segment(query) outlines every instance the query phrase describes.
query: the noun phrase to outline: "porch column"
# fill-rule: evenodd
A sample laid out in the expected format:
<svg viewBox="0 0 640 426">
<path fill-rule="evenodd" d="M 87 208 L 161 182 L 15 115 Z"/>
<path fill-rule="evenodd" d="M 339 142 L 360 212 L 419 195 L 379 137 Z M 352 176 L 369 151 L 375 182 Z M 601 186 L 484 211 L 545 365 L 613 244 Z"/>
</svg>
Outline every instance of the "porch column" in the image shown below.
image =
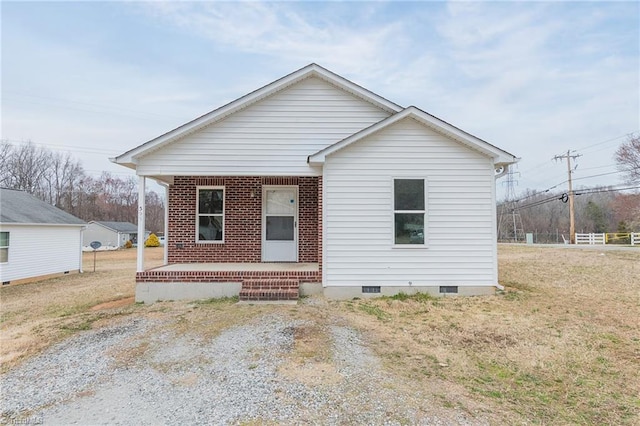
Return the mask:
<svg viewBox="0 0 640 426">
<path fill-rule="evenodd" d="M 145 215 L 146 211 L 145 206 L 145 199 L 146 189 L 145 191 L 146 179 L 144 176 L 138 176 L 138 227 L 137 250 L 137 272 L 144 272 L 144 254 L 145 232 Z"/>
<path fill-rule="evenodd" d="M 168 236 L 169 238 L 168 232 L 169 206 L 168 208 L 169 202 L 169 185 L 164 183 L 165 192 L 164 215 L 164 241 L 165 239 L 164 246 L 164 264 L 167 265 L 168 263 Z"/>
</svg>

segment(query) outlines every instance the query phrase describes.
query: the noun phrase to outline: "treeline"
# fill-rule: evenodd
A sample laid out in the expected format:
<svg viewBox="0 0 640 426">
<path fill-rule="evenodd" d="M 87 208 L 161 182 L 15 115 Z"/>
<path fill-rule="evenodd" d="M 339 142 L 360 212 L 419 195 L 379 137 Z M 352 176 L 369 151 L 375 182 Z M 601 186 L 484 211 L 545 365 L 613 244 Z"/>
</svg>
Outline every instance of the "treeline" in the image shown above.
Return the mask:
<svg viewBox="0 0 640 426">
<path fill-rule="evenodd" d="M 569 206 L 562 192 L 548 192 L 540 193 L 528 189 L 515 203 L 507 202 L 500 203 L 497 208 L 498 218 L 498 234 L 499 240 L 506 241 L 514 240 L 514 221 L 519 241 L 524 240 L 524 234 L 529 233 L 534 234 L 536 243 L 563 243 L 563 237 L 569 240 Z M 607 187 L 574 190 L 575 195 L 575 228 L 577 233 L 589 233 L 640 232 L 640 194 L 621 193 L 616 191 L 612 191 Z"/>
<path fill-rule="evenodd" d="M 29 143 L 14 145 L 6 141 L 0 141 L 0 187 L 26 191 L 42 200 L 86 221 L 123 221 L 137 224 L 137 203 L 138 199 L 137 182 L 133 176 L 125 178 L 116 177 L 105 171 L 98 177 L 89 176 L 84 170 L 80 161 L 76 159 L 69 153 L 60 153 Z M 164 228 L 164 201 L 155 191 L 147 191 L 146 196 L 146 227 L 153 232 L 162 232 Z"/>
</svg>

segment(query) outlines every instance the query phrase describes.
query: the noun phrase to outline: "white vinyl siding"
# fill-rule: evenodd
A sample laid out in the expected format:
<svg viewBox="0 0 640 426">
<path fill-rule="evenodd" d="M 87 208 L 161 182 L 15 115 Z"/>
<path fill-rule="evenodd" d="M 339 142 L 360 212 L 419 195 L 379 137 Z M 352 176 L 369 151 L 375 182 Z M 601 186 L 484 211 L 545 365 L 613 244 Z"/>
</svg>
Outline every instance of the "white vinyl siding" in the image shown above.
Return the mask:
<svg viewBox="0 0 640 426">
<path fill-rule="evenodd" d="M 70 271 L 76 271 L 81 269 L 81 227 L 75 226 L 48 226 L 26 225 L 2 225 L 2 232 L 10 232 L 11 243 L 9 261 L 0 265 L 0 273 L 2 282 L 11 281 Z"/>
<path fill-rule="evenodd" d="M 308 156 L 389 116 L 387 112 L 316 77 L 306 79 L 180 140 L 169 144 L 140 159 L 137 167 L 138 175 L 261 175 L 312 176 L 321 174 L 320 170 L 307 165 Z"/>
<path fill-rule="evenodd" d="M 370 286 L 497 285 L 496 266 L 497 258 L 494 234 L 494 173 L 492 160 L 461 144 L 444 137 L 411 119 L 406 119 L 328 156 L 324 168 L 323 186 L 325 243 L 323 268 L 325 272 L 324 282 L 326 286 Z M 394 245 L 393 179 L 409 179 L 422 176 L 426 177 L 427 197 L 427 218 L 425 235 L 428 240 L 428 248 L 420 250 Z"/>
<path fill-rule="evenodd" d="M 127 233 L 120 233 L 114 230 L 109 229 L 101 225 L 94 223 L 90 223 L 85 230 L 83 234 L 83 246 L 88 247 L 92 241 L 99 241 L 105 249 L 106 247 L 114 248 L 123 247 L 129 239 L 133 239 L 131 235 Z"/>
</svg>

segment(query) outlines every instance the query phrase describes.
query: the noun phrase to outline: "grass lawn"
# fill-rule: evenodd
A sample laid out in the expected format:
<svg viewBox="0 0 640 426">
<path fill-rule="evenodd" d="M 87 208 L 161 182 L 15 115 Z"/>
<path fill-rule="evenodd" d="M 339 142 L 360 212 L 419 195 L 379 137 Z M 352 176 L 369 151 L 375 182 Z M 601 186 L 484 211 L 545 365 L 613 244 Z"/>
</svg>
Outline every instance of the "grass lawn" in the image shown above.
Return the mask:
<svg viewBox="0 0 640 426">
<path fill-rule="evenodd" d="M 501 424 L 637 424 L 640 408 L 640 251 L 606 251 L 524 246 L 500 246 L 499 251 L 500 282 L 507 288 L 495 296 L 430 298 L 425 295 L 343 301 L 318 301 L 290 306 L 263 306 L 237 305 L 230 301 L 208 301 L 190 304 L 165 302 L 149 306 L 133 304 L 135 250 L 98 253 L 97 271 L 34 283 L 1 288 L 0 358 L 4 372 L 68 335 L 129 315 L 171 315 L 176 318 L 176 326 L 208 338 L 225 328 L 275 310 L 294 317 L 309 320 L 309 325 L 295 332 L 296 341 L 286 373 L 302 380 L 317 381 L 319 376 L 306 374 L 315 365 L 327 383 L 338 379 L 336 371 L 331 368 L 332 356 L 326 327 L 337 322 L 359 329 L 370 348 L 379 355 L 390 374 L 401 379 L 395 382 L 429 393 L 428 406 L 459 409 L 472 413 L 481 413 Z M 162 248 L 147 249 L 147 267 L 161 263 Z M 85 271 L 92 271 L 92 253 L 85 258 Z"/>
</svg>

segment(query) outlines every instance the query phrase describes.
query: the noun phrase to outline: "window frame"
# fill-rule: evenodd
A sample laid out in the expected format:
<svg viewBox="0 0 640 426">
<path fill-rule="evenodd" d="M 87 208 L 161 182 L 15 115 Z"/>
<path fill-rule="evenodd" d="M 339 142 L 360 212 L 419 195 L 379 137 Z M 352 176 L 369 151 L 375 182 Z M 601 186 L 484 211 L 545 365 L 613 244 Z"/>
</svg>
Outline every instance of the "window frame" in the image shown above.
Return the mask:
<svg viewBox="0 0 640 426">
<path fill-rule="evenodd" d="M 224 244 L 226 235 L 225 222 L 226 198 L 226 191 L 224 186 L 218 186 L 196 186 L 195 232 L 195 240 L 196 244 Z M 220 214 L 207 213 L 201 214 L 199 210 L 200 204 L 199 202 L 201 190 L 222 190 L 222 213 Z M 222 240 L 200 240 L 199 236 L 200 234 L 199 230 L 200 218 L 201 216 L 216 217 L 221 217 L 222 223 Z"/>
<path fill-rule="evenodd" d="M 422 176 L 394 176 L 391 180 L 391 236 L 392 248 L 407 249 L 421 249 L 428 248 L 428 238 L 429 234 L 427 233 L 428 223 L 428 181 L 426 177 Z M 420 210 L 396 210 L 395 201 L 395 180 L 423 180 L 424 202 L 424 209 Z M 424 225 L 423 230 L 423 244 L 402 244 L 396 243 L 396 214 L 423 214 L 423 221 Z"/>
<path fill-rule="evenodd" d="M 6 249 L 7 257 L 6 255 L 7 260 L 3 262 L 1 260 L 0 263 L 3 264 L 9 263 L 10 236 L 10 232 L 8 231 L 0 231 L 0 234 L 7 234 L 7 244 L 6 246 L 2 245 L 0 245 L 0 250 L 2 250 Z M 0 240 L 1 242 L 1 238 Z"/>
</svg>

